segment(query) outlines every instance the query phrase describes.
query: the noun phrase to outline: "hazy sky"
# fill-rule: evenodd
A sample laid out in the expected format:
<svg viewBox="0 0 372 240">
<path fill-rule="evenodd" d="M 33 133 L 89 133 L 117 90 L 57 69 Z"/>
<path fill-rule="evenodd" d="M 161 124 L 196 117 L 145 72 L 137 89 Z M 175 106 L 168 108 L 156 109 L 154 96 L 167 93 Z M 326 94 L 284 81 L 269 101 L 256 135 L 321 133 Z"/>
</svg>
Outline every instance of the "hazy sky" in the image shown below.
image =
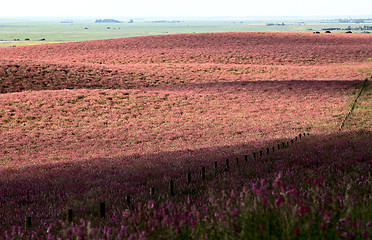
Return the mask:
<svg viewBox="0 0 372 240">
<path fill-rule="evenodd" d="M 358 15 L 372 15 L 372 0 L 312 0 L 310 1 L 298 0 L 209 0 L 104 0 L 19 0 L 13 1 L 5 0 L 0 5 L 0 18 L 8 16 L 98 16 L 106 17 L 113 16 L 131 17 L 142 16 L 164 17 L 168 16 L 173 17 L 199 16 L 203 17 L 216 16 L 238 16 L 242 17 L 259 16 L 317 16 Z"/>
</svg>

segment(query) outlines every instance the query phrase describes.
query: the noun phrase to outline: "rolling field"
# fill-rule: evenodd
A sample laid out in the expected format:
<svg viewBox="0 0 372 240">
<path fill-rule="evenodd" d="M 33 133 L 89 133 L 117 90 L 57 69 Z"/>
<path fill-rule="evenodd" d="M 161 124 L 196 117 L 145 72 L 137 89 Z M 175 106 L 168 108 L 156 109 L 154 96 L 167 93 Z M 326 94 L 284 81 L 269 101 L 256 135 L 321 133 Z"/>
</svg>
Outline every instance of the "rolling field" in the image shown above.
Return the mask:
<svg viewBox="0 0 372 240">
<path fill-rule="evenodd" d="M 227 33 L 206 34 L 186 35 L 153 36 L 71 43 L 42 45 L 29 47 L 9 48 L 1 48 L 0 76 L 1 82 L 0 89 L 1 93 L 29 90 L 49 90 L 91 88 L 127 89 L 145 87 L 151 87 L 167 85 L 194 84 L 213 82 L 225 82 L 271 80 L 362 80 L 372 75 L 371 53 L 372 39 L 368 34 L 344 34 L 318 35 L 310 33 Z"/>
<path fill-rule="evenodd" d="M 367 81 L 353 112 L 346 121 L 343 130 L 338 130 L 365 80 L 372 76 L 372 38 L 365 34 L 253 33 L 208 33 L 154 36 L 6 48 L 0 49 L 0 238 L 9 239 L 17 238 L 144 239 L 269 239 L 350 238 L 367 239 L 372 236 L 371 181 L 372 145 L 372 110 L 371 85 Z M 169 190 L 170 179 L 174 185 L 173 191 Z M 105 213 L 99 206 L 105 201 Z"/>
<path fill-rule="evenodd" d="M 195 20 L 197 19 L 160 21 L 158 20 L 136 20 L 135 18 L 133 23 L 128 23 L 129 19 L 119 23 L 95 23 L 95 19 L 85 20 L 78 20 L 71 23 L 62 23 L 64 19 L 62 21 L 50 20 L 31 20 L 27 21 L 17 20 L 0 20 L 0 47 L 34 45 L 49 43 L 68 42 L 107 39 L 112 39 L 141 36 L 178 34 L 203 33 L 232 32 L 308 32 L 319 31 L 323 32 L 322 28 L 341 28 L 354 27 L 372 26 L 372 22 L 358 23 L 348 23 L 326 22 L 319 20 L 283 19 L 279 20 L 262 18 L 262 19 L 213 19 Z M 282 24 L 284 20 L 285 25 L 279 25 L 267 26 L 266 23 Z M 354 33 L 360 33 L 365 31 L 359 30 L 353 30 Z M 340 33 L 345 32 L 345 30 L 333 31 Z"/>
</svg>

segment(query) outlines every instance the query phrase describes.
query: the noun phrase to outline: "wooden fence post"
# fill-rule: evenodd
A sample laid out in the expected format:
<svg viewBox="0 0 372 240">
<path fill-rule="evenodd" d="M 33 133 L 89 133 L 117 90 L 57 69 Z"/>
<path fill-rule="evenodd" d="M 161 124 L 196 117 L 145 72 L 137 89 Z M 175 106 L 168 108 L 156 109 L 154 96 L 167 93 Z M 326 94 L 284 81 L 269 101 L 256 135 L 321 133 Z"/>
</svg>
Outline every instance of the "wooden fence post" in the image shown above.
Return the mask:
<svg viewBox="0 0 372 240">
<path fill-rule="evenodd" d="M 239 158 L 236 158 L 236 164 L 239 168 Z"/>
<path fill-rule="evenodd" d="M 272 152 L 276 151 L 275 150 L 275 147 L 272 147 Z"/>
<path fill-rule="evenodd" d="M 267 149 L 267 154 L 269 154 L 270 153 L 270 149 L 268 147 Z"/>
<path fill-rule="evenodd" d="M 150 196 L 153 197 L 154 197 L 155 193 L 155 189 L 156 188 L 152 187 L 150 189 Z"/>
<path fill-rule="evenodd" d="M 188 172 L 187 175 L 187 184 L 190 185 L 191 183 L 191 172 Z"/>
<path fill-rule="evenodd" d="M 280 144 L 277 145 L 278 149 L 280 149 Z"/>
<path fill-rule="evenodd" d="M 206 179 L 205 178 L 205 166 L 202 166 L 201 173 L 202 180 Z"/>
<path fill-rule="evenodd" d="M 253 153 L 253 157 L 255 160 L 256 156 L 256 153 L 254 151 Z"/>
<path fill-rule="evenodd" d="M 248 162 L 248 155 L 244 155 L 245 162 Z"/>
<path fill-rule="evenodd" d="M 66 216 L 66 221 L 70 223 L 72 222 L 73 218 L 73 213 L 72 209 L 67 209 Z"/>
<path fill-rule="evenodd" d="M 215 175 L 219 174 L 218 173 L 218 168 L 217 161 L 215 161 L 214 164 L 215 171 Z"/>
<path fill-rule="evenodd" d="M 106 214 L 106 206 L 105 202 L 101 202 L 100 205 L 100 216 L 101 218 L 105 218 Z"/>
<path fill-rule="evenodd" d="M 169 187 L 170 195 L 173 196 L 174 194 L 174 182 L 175 181 L 171 180 L 169 182 Z"/>
<path fill-rule="evenodd" d="M 229 171 L 229 159 L 227 157 L 226 162 L 226 171 Z"/>
<path fill-rule="evenodd" d="M 25 229 L 27 230 L 31 228 L 31 217 L 30 216 L 26 216 L 25 219 Z"/>
<path fill-rule="evenodd" d="M 129 208 L 131 205 L 131 199 L 130 195 L 128 195 L 126 197 L 126 201 Z"/>
</svg>

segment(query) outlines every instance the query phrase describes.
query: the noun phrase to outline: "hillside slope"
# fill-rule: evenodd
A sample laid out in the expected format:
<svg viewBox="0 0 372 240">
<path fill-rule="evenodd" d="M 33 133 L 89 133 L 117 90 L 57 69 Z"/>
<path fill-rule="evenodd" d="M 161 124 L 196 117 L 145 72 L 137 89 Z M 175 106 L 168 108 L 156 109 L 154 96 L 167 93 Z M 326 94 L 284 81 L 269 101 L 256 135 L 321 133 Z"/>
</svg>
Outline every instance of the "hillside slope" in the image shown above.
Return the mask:
<svg viewBox="0 0 372 240">
<path fill-rule="evenodd" d="M 135 88 L 154 86 L 181 84 L 194 84 L 212 82 L 225 82 L 271 80 L 362 80 L 372 75 L 372 38 L 366 34 L 330 34 L 322 35 L 303 33 L 211 33 L 207 34 L 189 34 L 140 37 L 58 44 L 52 44 L 0 49 L 0 93 L 30 90 L 54 90 L 72 88 L 106 89 Z"/>
</svg>

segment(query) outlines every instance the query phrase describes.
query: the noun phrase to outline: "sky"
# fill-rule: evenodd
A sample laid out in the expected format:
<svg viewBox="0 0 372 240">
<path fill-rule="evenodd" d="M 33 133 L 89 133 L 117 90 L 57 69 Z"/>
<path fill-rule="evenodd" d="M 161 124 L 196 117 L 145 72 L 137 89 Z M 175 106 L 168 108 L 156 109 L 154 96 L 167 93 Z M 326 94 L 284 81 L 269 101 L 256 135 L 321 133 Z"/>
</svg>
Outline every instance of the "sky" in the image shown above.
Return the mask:
<svg viewBox="0 0 372 240">
<path fill-rule="evenodd" d="M 94 16 L 101 17 L 120 16 L 124 18 L 129 17 L 233 17 L 280 16 L 354 16 L 359 15 L 372 16 L 372 0 L 307 0 L 260 0 L 256 1 L 248 0 L 57 0 L 20 0 L 12 1 L 6 0 L 0 4 L 0 19 L 6 17 L 47 16 L 57 17 L 62 16 Z"/>
</svg>

